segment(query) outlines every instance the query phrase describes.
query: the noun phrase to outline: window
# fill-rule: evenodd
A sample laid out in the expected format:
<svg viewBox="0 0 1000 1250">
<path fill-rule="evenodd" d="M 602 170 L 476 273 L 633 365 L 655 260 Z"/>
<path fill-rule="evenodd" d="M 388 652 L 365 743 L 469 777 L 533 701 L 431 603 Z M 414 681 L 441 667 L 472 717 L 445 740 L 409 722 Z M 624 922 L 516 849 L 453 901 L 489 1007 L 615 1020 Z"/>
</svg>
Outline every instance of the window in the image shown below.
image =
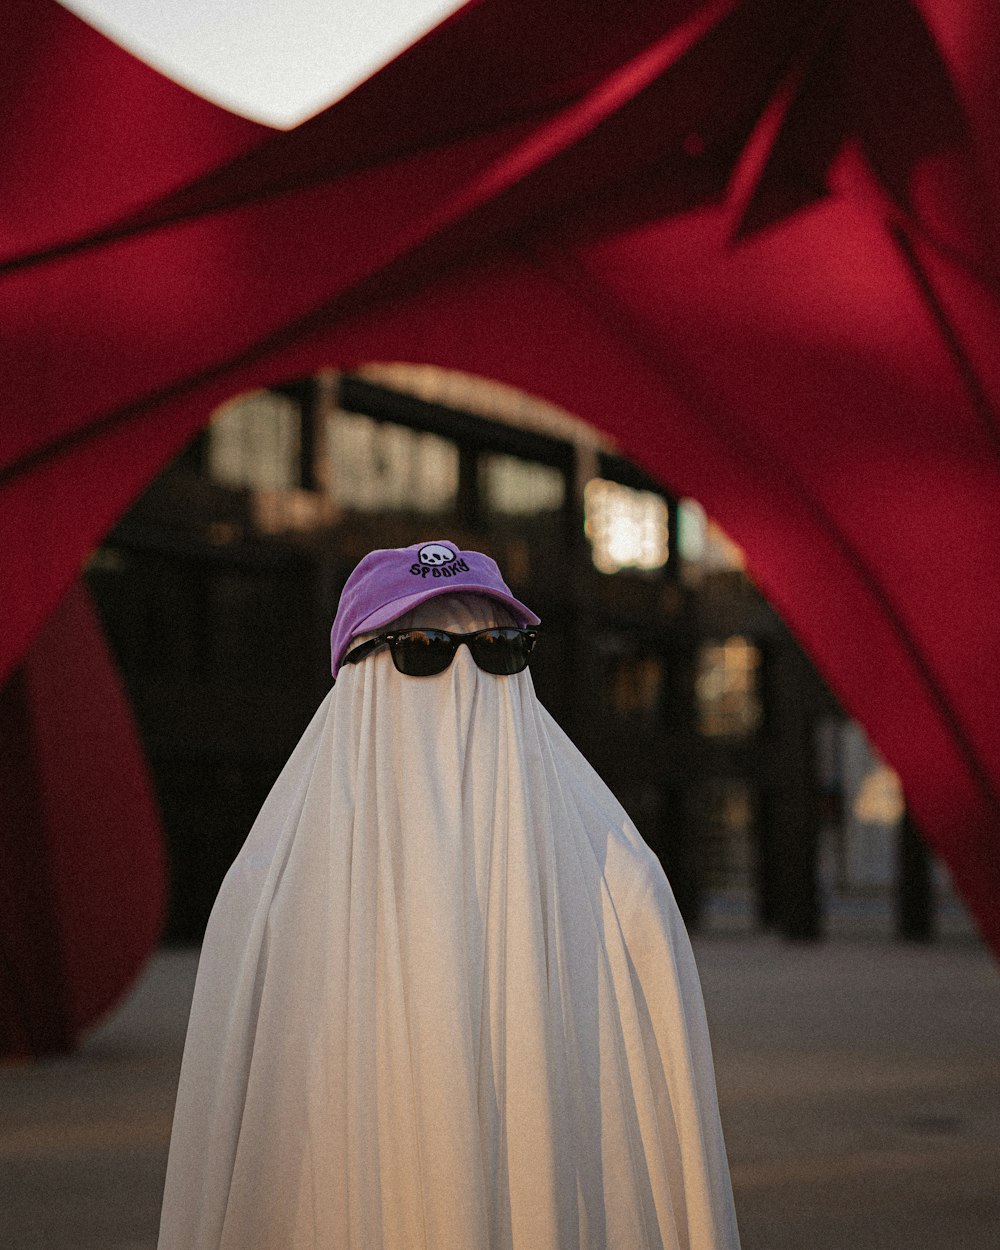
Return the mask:
<svg viewBox="0 0 1000 1250">
<path fill-rule="evenodd" d="M 483 453 L 479 460 L 479 485 L 481 504 L 486 515 L 498 515 L 528 517 L 560 511 L 564 505 L 566 493 L 566 481 L 562 471 L 549 465 L 499 453 Z"/>
<path fill-rule="evenodd" d="M 454 442 L 436 434 L 418 431 L 396 423 L 376 420 L 363 414 L 337 411 L 328 420 L 326 430 L 328 465 L 328 488 L 337 506 L 361 512 L 393 511 L 429 514 L 453 512 L 457 504 L 459 473 L 459 452 Z"/>
<path fill-rule="evenodd" d="M 745 568 L 745 558 L 743 552 L 705 512 L 701 505 L 691 498 L 684 498 L 678 504 L 678 552 L 681 558 L 683 575 L 687 583 L 698 584 L 706 574 L 742 572 Z"/>
<path fill-rule="evenodd" d="M 300 412 L 297 404 L 289 397 L 268 391 L 259 391 L 235 400 L 221 408 L 208 429 L 207 463 L 210 475 L 223 485 L 261 490 L 292 490 L 300 484 Z"/>
<path fill-rule="evenodd" d="M 696 680 L 696 701 L 699 732 L 710 737 L 743 737 L 751 735 L 759 729 L 764 718 L 761 694 L 761 656 L 759 648 L 744 637 L 734 636 L 721 643 L 703 644 L 699 651 Z"/>
<path fill-rule="evenodd" d="M 618 658 L 611 668 L 608 693 L 611 706 L 618 717 L 633 719 L 653 720 L 657 716 L 664 684 L 664 665 L 658 657 L 647 655 Z"/>
<path fill-rule="evenodd" d="M 692 813 L 696 821 L 703 859 L 702 866 L 705 886 L 712 891 L 749 890 L 753 884 L 754 865 L 753 836 L 755 797 L 752 787 L 744 779 L 729 777 L 712 777 L 695 786 L 692 793 Z"/>
<path fill-rule="evenodd" d="M 650 570 L 662 568 L 668 560 L 668 511 L 666 502 L 661 496 L 649 491 L 640 491 L 606 479 L 593 478 L 585 486 L 585 531 L 591 543 L 593 563 L 600 572 L 611 574 L 627 568 Z"/>
</svg>

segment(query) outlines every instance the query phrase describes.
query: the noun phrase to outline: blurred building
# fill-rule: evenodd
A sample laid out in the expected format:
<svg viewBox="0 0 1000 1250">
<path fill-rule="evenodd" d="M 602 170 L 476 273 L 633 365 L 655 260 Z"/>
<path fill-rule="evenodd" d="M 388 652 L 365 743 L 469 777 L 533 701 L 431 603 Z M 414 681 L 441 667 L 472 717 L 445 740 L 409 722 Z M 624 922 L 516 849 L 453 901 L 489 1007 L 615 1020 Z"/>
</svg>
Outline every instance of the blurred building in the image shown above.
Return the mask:
<svg viewBox="0 0 1000 1250">
<path fill-rule="evenodd" d="M 498 384 L 428 367 L 374 365 L 357 374 L 313 377 L 232 400 L 135 505 L 89 562 L 88 580 L 133 700 L 162 809 L 173 871 L 169 938 L 199 939 L 219 884 L 274 779 L 329 685 L 328 634 L 343 582 L 369 549 L 445 537 L 495 556 L 512 587 L 543 619 L 543 633 L 531 670 L 540 697 L 608 782 L 664 864 L 688 924 L 758 923 L 804 939 L 823 930 L 824 901 L 835 895 L 908 901 L 910 936 L 927 936 L 932 921 L 932 868 L 904 813 L 891 773 L 872 754 L 744 570 L 741 554 L 693 501 L 675 498 L 570 415 Z"/>
</svg>

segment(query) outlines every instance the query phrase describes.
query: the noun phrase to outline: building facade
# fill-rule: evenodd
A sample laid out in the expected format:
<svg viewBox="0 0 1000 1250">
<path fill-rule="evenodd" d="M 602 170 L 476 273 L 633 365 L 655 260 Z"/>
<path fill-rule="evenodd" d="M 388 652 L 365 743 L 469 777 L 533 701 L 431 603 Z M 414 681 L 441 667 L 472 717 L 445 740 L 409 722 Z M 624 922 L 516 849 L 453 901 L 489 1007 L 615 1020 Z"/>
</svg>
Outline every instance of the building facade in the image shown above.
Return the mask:
<svg viewBox="0 0 1000 1250">
<path fill-rule="evenodd" d="M 783 624 L 749 580 L 739 554 L 692 501 L 676 499 L 580 422 L 507 387 L 430 368 L 374 365 L 360 373 L 302 379 L 230 402 L 124 518 L 90 561 L 88 580 L 133 701 L 160 801 L 172 865 L 169 938 L 198 940 L 221 880 L 274 779 L 329 685 L 328 636 L 341 587 L 366 551 L 443 537 L 494 556 L 517 595 L 536 609 L 544 624 L 532 671 L 538 695 L 613 789 L 665 866 L 688 924 L 760 924 L 802 939 L 821 935 L 825 892 L 850 892 L 859 857 L 845 839 L 849 821 L 841 743 L 847 721 Z M 883 835 L 874 895 L 895 889 L 899 812 L 882 805 Z M 915 927 L 929 923 L 929 894 Z"/>
</svg>

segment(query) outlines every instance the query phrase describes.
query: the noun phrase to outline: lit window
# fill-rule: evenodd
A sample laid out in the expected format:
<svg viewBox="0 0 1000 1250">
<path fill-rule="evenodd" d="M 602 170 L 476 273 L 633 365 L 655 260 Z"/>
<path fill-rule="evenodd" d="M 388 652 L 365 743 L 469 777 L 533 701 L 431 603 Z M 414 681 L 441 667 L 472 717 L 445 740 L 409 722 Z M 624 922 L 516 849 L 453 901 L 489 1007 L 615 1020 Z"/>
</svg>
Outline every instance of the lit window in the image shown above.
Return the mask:
<svg viewBox="0 0 1000 1250">
<path fill-rule="evenodd" d="M 338 411 L 329 419 L 327 427 L 327 448 L 329 459 L 329 489 L 337 506 L 362 512 L 403 511 L 430 514 L 453 511 L 457 501 L 459 468 L 458 448 L 452 441 L 431 433 L 417 431 L 399 424 L 377 421 L 365 415 Z"/>
<path fill-rule="evenodd" d="M 655 716 L 660 702 L 664 679 L 663 664 L 657 657 L 651 656 L 622 658 L 613 668 L 609 685 L 609 695 L 612 708 L 619 717 L 651 718 Z"/>
<path fill-rule="evenodd" d="M 678 528 L 677 541 L 683 569 L 689 580 L 697 582 L 702 574 L 729 571 L 743 571 L 745 567 L 744 553 L 705 512 L 701 505 L 693 499 L 685 498 L 680 501 L 678 507 Z"/>
<path fill-rule="evenodd" d="M 565 479 L 562 472 L 554 467 L 508 455 L 490 453 L 482 456 L 479 463 L 479 479 L 483 506 L 489 514 L 528 517 L 561 510 L 565 499 Z"/>
<path fill-rule="evenodd" d="M 853 812 L 855 819 L 861 823 L 894 826 L 902 819 L 905 807 L 900 779 L 896 773 L 886 764 L 876 761 L 871 769 L 864 777 L 854 799 Z"/>
<path fill-rule="evenodd" d="M 713 776 L 692 787 L 690 801 L 701 849 L 704 882 L 709 889 L 721 891 L 747 889 L 752 885 L 754 865 L 753 840 L 754 808 L 754 791 L 745 779 Z"/>
<path fill-rule="evenodd" d="M 289 397 L 268 391 L 259 391 L 232 401 L 220 409 L 208 429 L 208 463 L 210 475 L 223 485 L 261 490 L 289 490 L 299 486 L 300 416 L 298 406 Z"/>
<path fill-rule="evenodd" d="M 733 636 L 721 644 L 705 644 L 700 649 L 696 682 L 696 693 L 699 731 L 709 737 L 741 737 L 754 733 L 762 724 L 763 710 L 760 693 L 760 674 L 761 658 L 759 648 L 743 637 Z"/>
<path fill-rule="evenodd" d="M 599 571 L 610 574 L 626 568 L 651 570 L 664 566 L 668 558 L 668 512 L 665 500 L 654 492 L 638 491 L 611 481 L 595 478 L 587 483 L 585 489 L 585 531 L 591 543 L 593 563 Z"/>
<path fill-rule="evenodd" d="M 708 519 L 704 509 L 697 501 L 689 498 L 679 500 L 677 518 L 678 523 L 677 540 L 678 554 L 685 563 L 699 564 L 704 560 L 706 551 Z"/>
</svg>

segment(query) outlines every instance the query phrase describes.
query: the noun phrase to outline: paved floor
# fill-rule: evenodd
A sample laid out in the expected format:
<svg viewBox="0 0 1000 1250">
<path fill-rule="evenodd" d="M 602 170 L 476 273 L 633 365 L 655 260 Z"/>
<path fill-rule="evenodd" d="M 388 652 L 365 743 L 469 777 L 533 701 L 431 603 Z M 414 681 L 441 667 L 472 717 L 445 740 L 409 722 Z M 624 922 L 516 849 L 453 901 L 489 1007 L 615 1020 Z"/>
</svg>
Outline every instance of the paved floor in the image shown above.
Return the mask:
<svg viewBox="0 0 1000 1250">
<path fill-rule="evenodd" d="M 747 1250 L 992 1250 L 1000 1246 L 1000 974 L 994 962 L 971 940 L 952 940 L 925 949 L 843 937 L 819 946 L 792 946 L 767 938 L 739 935 L 700 939 L 696 945 L 713 1032 L 720 1093 L 744 1245 Z M 153 1250 L 174 1090 L 196 960 L 191 952 L 163 951 L 129 1000 L 70 1060 L 0 1068 L 0 1246 L 5 1250 Z"/>
</svg>

